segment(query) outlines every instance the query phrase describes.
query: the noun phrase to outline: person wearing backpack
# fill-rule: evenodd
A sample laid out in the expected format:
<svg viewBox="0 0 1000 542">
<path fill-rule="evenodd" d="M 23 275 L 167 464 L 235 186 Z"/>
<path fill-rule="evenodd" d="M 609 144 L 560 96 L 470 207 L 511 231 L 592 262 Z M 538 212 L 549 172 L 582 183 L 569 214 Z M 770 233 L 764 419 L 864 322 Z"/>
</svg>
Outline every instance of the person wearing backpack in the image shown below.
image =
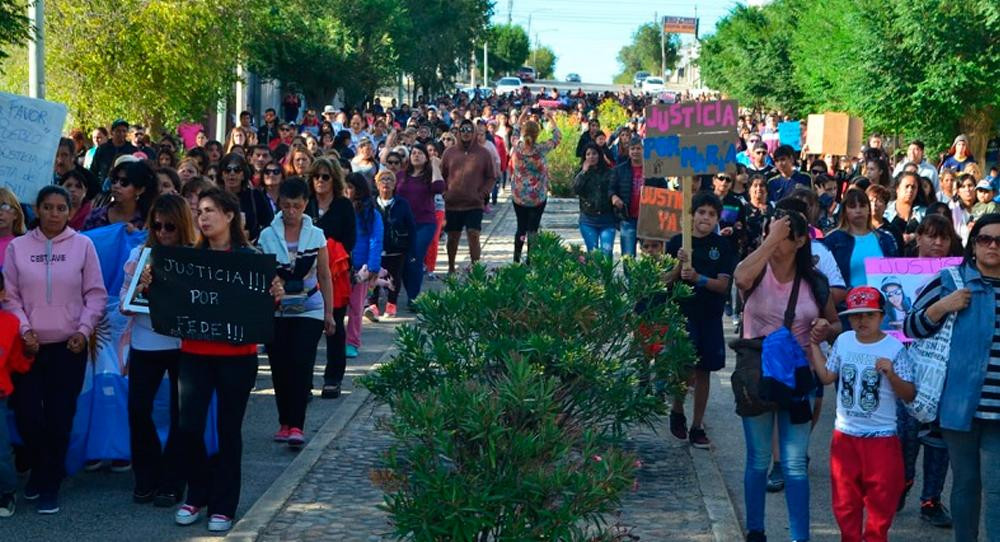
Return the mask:
<svg viewBox="0 0 1000 542">
<path fill-rule="evenodd" d="M 737 351 L 737 362 L 732 379 L 737 412 L 742 418 L 747 454 L 744 489 L 747 542 L 766 542 L 764 517 L 767 478 L 772 456 L 771 447 L 772 436 L 777 426 L 789 517 L 790 539 L 809 540 L 809 484 L 807 472 L 807 452 L 811 427 L 811 408 L 808 400 L 794 400 L 781 406 L 761 399 L 762 362 L 769 354 L 762 349 L 762 343 L 785 327 L 805 356 L 811 341 L 833 340 L 841 329 L 826 278 L 814 269 L 807 218 L 801 212 L 778 208 L 767 225 L 763 242 L 735 268 L 734 281 L 744 300 L 743 337 L 730 345 Z"/>
<path fill-rule="evenodd" d="M 378 190 L 376 201 L 376 209 L 380 214 L 384 225 L 382 265 L 390 277 L 391 285 L 387 289 L 387 301 L 385 307 L 385 316 L 391 318 L 396 317 L 398 296 L 401 288 L 403 267 L 415 235 L 416 225 L 414 216 L 406 199 L 395 197 L 396 175 L 389 171 L 382 171 L 376 177 L 376 186 Z M 364 312 L 365 317 L 374 322 L 379 320 L 380 314 L 378 306 L 381 290 L 386 287 L 375 285 L 368 297 L 368 305 Z"/>
</svg>

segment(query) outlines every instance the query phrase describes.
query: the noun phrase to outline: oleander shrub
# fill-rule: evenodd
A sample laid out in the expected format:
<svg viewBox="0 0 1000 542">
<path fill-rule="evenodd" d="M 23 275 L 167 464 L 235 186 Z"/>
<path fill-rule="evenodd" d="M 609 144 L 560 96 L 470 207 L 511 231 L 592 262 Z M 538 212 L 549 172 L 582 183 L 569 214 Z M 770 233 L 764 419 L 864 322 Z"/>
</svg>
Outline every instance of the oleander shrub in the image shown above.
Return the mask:
<svg viewBox="0 0 1000 542">
<path fill-rule="evenodd" d="M 577 246 L 566 246 L 554 234 L 541 234 L 531 249 L 529 265 L 514 264 L 492 270 L 476 265 L 466 277 L 449 279 L 443 291 L 425 293 L 417 302 L 417 323 L 399 328 L 397 355 L 365 377 L 361 383 L 393 411 L 384 424 L 394 441 L 378 479 L 386 493 L 384 505 L 400 540 L 610 540 L 607 517 L 617 508 L 621 494 L 634 484 L 634 458 L 619 447 L 629 426 L 652 423 L 665 409 L 663 395 L 679 391 L 693 356 L 676 299 L 690 293 L 686 286 L 664 293 L 661 278 L 676 262 L 668 258 L 613 261 L 599 253 L 585 253 Z M 659 295 L 664 302 L 639 313 L 635 309 L 639 302 Z M 640 327 L 660 330 L 653 340 L 636 331 Z M 652 353 L 650 342 L 661 343 L 665 347 Z"/>
<path fill-rule="evenodd" d="M 572 191 L 572 180 L 580 168 L 580 161 L 576 155 L 576 146 L 581 135 L 580 126 L 572 117 L 564 112 L 559 112 L 554 116 L 562 137 L 560 144 L 547 155 L 550 177 L 550 192 L 553 197 L 575 197 Z M 539 136 L 539 141 L 546 141 L 550 139 L 552 134 L 551 128 L 546 128 Z"/>
</svg>

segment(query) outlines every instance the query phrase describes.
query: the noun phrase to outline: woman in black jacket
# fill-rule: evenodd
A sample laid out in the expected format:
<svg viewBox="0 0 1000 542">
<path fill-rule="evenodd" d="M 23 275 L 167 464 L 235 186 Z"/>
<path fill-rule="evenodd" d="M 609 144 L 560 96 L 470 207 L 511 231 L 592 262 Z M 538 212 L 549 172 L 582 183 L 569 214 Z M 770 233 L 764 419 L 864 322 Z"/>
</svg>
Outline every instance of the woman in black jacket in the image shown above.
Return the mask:
<svg viewBox="0 0 1000 542">
<path fill-rule="evenodd" d="M 255 242 L 261 230 L 270 225 L 274 218 L 274 214 L 269 200 L 265 193 L 251 187 L 250 182 L 253 172 L 249 163 L 243 155 L 231 153 L 224 156 L 219 163 L 220 185 L 224 190 L 237 196 L 240 205 L 243 227 L 246 231 L 249 241 Z"/>
</svg>

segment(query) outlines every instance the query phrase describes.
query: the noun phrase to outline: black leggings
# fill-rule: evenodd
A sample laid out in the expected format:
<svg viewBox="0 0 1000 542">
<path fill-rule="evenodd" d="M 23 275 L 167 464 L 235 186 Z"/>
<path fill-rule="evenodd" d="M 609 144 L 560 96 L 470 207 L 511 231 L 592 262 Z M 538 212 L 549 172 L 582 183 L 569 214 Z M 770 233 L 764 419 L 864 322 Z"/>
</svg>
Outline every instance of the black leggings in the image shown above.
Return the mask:
<svg viewBox="0 0 1000 542">
<path fill-rule="evenodd" d="M 346 330 L 344 324 L 348 307 L 344 306 L 339 308 L 334 308 L 333 313 L 336 326 L 334 335 L 326 335 L 326 344 L 327 350 L 326 355 L 327 361 L 324 373 L 324 385 L 340 385 L 346 371 Z"/>
<path fill-rule="evenodd" d="M 381 267 L 385 268 L 393 285 L 393 289 L 388 289 L 387 296 L 387 302 L 393 304 L 397 303 L 399 293 L 402 287 L 402 275 L 403 267 L 407 254 L 403 253 L 391 254 L 383 255 L 381 261 Z M 369 305 L 378 304 L 380 293 L 383 287 L 375 287 L 369 295 L 368 300 Z"/>
<path fill-rule="evenodd" d="M 180 473 L 177 426 L 179 405 L 178 396 L 178 372 L 179 350 L 144 351 L 133 348 L 130 352 L 129 367 L 129 386 L 128 407 L 131 449 L 136 493 L 146 493 L 157 490 L 179 494 L 183 492 L 183 479 Z M 162 447 L 153 418 L 153 409 L 155 397 L 163 381 L 164 374 L 169 375 L 170 417 L 170 428 L 166 444 Z"/>
<path fill-rule="evenodd" d="M 546 202 L 542 202 L 540 205 L 531 207 L 527 206 L 523 206 L 516 203 L 513 204 L 516 216 L 517 226 L 515 235 L 514 256 L 514 261 L 519 262 L 521 258 L 522 249 L 528 235 L 533 236 L 539 229 Z"/>
<path fill-rule="evenodd" d="M 323 332 L 324 322 L 315 318 L 301 317 L 275 317 L 275 331 L 273 341 L 267 345 L 266 349 L 272 374 L 279 424 L 293 428 L 303 429 L 307 403 L 307 397 L 311 389 L 313 370 L 319 339 Z"/>
</svg>

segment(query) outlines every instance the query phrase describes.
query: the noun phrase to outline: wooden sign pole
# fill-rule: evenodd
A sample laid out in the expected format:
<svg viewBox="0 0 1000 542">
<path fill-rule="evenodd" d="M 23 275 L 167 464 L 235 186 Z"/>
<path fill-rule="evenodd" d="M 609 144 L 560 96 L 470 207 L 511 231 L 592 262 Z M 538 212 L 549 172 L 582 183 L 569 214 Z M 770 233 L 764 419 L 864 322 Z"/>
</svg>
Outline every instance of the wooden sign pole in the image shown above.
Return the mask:
<svg viewBox="0 0 1000 542">
<path fill-rule="evenodd" d="M 682 243 L 682 248 L 688 256 L 688 262 L 685 267 L 691 268 L 692 242 L 692 222 L 691 205 L 693 185 L 697 177 L 692 177 L 681 177 L 682 193 L 683 203 L 681 219 Z"/>
</svg>

